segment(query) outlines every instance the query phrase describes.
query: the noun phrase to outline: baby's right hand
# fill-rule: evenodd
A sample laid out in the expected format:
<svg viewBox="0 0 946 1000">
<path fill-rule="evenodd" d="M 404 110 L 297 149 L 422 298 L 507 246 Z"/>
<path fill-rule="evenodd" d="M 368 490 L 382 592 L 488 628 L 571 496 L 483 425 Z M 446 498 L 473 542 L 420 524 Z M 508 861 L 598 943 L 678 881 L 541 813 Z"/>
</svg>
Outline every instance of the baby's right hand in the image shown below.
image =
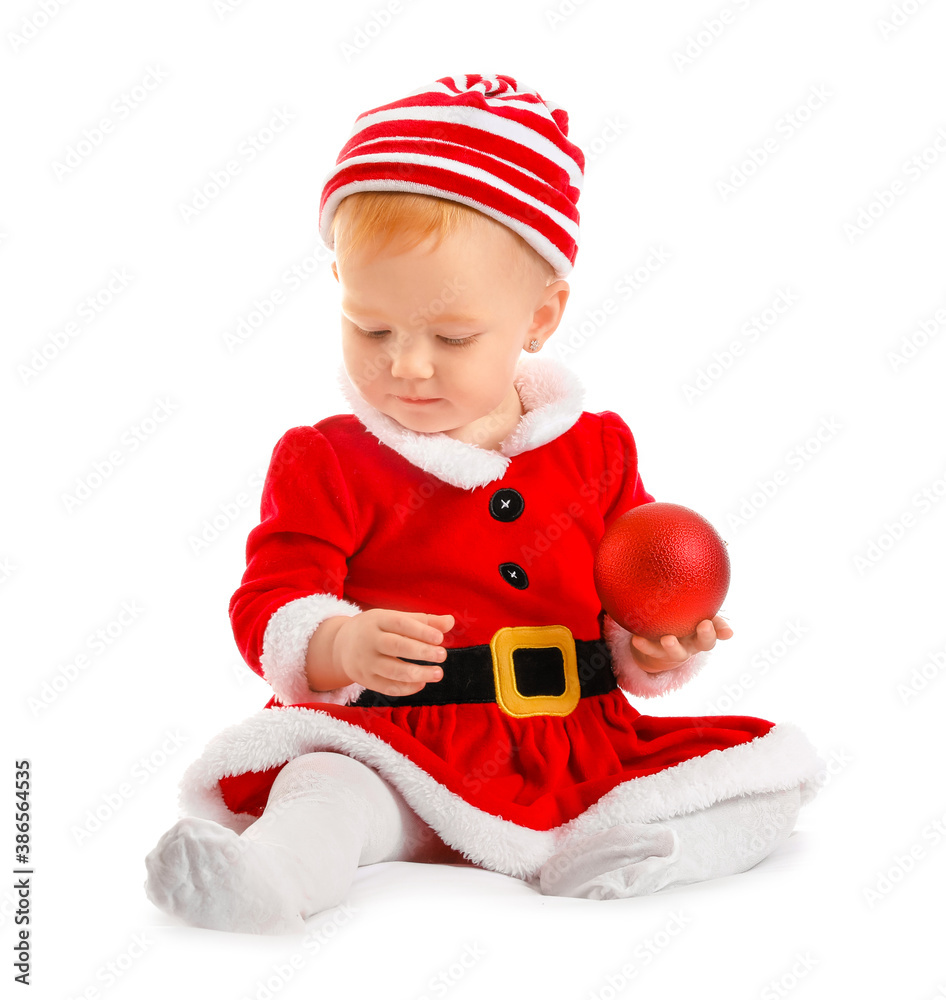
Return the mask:
<svg viewBox="0 0 946 1000">
<path fill-rule="evenodd" d="M 443 662 L 447 652 L 442 646 L 443 634 L 455 625 L 454 616 L 373 608 L 346 619 L 335 636 L 333 652 L 335 661 L 353 681 L 373 691 L 392 696 L 409 695 L 421 690 L 427 683 L 440 680 L 443 675 L 440 666 L 409 663 L 397 657 Z"/>
</svg>

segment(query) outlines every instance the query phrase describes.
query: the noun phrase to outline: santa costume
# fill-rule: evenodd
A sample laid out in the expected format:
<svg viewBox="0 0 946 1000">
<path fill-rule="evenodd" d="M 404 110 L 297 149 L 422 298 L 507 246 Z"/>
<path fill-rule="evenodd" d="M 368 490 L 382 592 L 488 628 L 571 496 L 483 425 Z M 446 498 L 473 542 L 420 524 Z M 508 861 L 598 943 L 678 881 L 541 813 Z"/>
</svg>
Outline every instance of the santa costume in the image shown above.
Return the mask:
<svg viewBox="0 0 946 1000">
<path fill-rule="evenodd" d="M 245 661 L 271 685 L 275 695 L 259 713 L 216 736 L 183 777 L 183 810 L 242 832 L 262 814 L 275 777 L 290 760 L 315 751 L 336 751 L 374 768 L 448 845 L 476 865 L 531 880 L 557 851 L 618 826 L 659 823 L 697 814 L 723 803 L 760 801 L 774 793 L 791 793 L 797 805 L 813 797 L 822 761 L 797 726 L 744 716 L 664 717 L 641 714 L 634 701 L 664 693 L 691 678 L 708 655 L 700 652 L 675 669 L 650 675 L 633 662 L 627 632 L 604 613 L 593 583 L 593 559 L 603 532 L 623 512 L 654 499 L 642 484 L 633 434 L 618 413 L 582 410 L 583 387 L 564 363 L 528 354 L 519 363 L 514 380 L 525 413 L 496 451 L 440 434 L 413 432 L 366 402 L 341 367 L 338 382 L 352 411 L 288 430 L 275 447 L 263 490 L 260 521 L 247 538 L 247 570 L 229 605 L 234 634 Z M 567 114 L 509 76 L 460 75 L 361 115 L 324 188 L 320 232 L 327 241 L 331 216 L 343 196 L 361 190 L 417 191 L 464 202 L 515 229 L 564 276 L 575 259 L 582 154 L 567 138 Z M 375 608 L 455 615 L 455 627 L 444 634 L 443 678 L 406 697 L 389 697 L 354 683 L 334 691 L 312 692 L 304 671 L 309 639 L 323 620 Z"/>
</svg>

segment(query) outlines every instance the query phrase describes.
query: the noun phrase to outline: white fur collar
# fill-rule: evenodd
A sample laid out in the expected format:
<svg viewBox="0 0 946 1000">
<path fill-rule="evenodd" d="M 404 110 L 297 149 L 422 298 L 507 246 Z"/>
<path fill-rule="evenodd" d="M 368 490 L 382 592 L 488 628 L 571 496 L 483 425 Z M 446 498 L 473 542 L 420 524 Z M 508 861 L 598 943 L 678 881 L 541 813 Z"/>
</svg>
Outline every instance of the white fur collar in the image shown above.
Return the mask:
<svg viewBox="0 0 946 1000">
<path fill-rule="evenodd" d="M 465 489 L 483 486 L 503 476 L 512 457 L 552 441 L 573 426 L 583 411 L 584 389 L 574 372 L 555 358 L 525 355 L 519 361 L 513 378 L 525 412 L 516 428 L 501 444 L 499 452 L 455 439 L 442 432 L 432 433 L 412 431 L 368 403 L 355 388 L 343 364 L 338 371 L 339 385 L 355 416 L 382 442 L 414 465 L 452 485 Z"/>
</svg>

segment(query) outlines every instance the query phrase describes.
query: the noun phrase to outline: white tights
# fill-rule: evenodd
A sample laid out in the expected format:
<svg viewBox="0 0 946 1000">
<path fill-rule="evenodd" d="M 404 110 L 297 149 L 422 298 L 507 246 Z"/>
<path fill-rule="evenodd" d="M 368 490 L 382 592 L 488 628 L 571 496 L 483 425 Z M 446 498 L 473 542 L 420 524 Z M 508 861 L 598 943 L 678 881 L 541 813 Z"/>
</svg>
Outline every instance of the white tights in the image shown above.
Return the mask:
<svg viewBox="0 0 946 1000">
<path fill-rule="evenodd" d="M 544 894 L 604 900 L 646 895 L 671 886 L 684 885 L 743 872 L 755 866 L 788 838 L 796 822 L 801 803 L 799 787 L 735 797 L 694 812 L 658 822 L 618 825 L 568 843 L 549 859 L 530 883 Z"/>
<path fill-rule="evenodd" d="M 398 791 L 369 766 L 338 752 L 314 752 L 293 759 L 278 773 L 262 816 L 240 835 L 208 819 L 184 818 L 166 833 L 147 857 L 146 893 L 155 905 L 194 926 L 266 934 L 302 931 L 305 918 L 343 902 L 359 866 L 385 861 L 464 862 L 406 803 Z M 655 823 L 616 826 L 566 843 L 527 881 L 543 894 L 611 900 L 647 894 L 664 888 L 741 872 L 756 865 L 792 832 L 800 804 L 798 788 L 787 791 L 737 797 L 691 814 Z"/>
<path fill-rule="evenodd" d="M 332 752 L 314 752 L 293 759 L 277 775 L 262 816 L 240 835 L 210 819 L 184 818 L 166 833 L 147 857 L 146 893 L 155 905 L 195 926 L 253 933 L 282 933 L 303 930 L 303 919 L 343 901 L 359 866 L 385 861 L 462 861 L 405 802 L 399 792 L 373 769 L 349 756 Z"/>
</svg>

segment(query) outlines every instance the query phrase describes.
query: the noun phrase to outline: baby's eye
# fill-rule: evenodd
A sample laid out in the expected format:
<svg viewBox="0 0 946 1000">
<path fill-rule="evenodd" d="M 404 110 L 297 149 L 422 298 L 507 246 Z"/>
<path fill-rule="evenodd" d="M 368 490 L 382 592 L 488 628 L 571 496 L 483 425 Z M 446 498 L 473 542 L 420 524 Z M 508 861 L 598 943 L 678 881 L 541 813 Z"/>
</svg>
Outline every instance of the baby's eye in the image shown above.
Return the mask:
<svg viewBox="0 0 946 1000">
<path fill-rule="evenodd" d="M 472 345 L 475 340 L 475 335 L 464 338 L 453 338 L 439 337 L 442 341 L 451 346 L 464 347 Z M 370 331 L 355 327 L 358 332 L 368 337 L 376 339 L 392 331 L 388 330 L 382 330 Z"/>
</svg>

